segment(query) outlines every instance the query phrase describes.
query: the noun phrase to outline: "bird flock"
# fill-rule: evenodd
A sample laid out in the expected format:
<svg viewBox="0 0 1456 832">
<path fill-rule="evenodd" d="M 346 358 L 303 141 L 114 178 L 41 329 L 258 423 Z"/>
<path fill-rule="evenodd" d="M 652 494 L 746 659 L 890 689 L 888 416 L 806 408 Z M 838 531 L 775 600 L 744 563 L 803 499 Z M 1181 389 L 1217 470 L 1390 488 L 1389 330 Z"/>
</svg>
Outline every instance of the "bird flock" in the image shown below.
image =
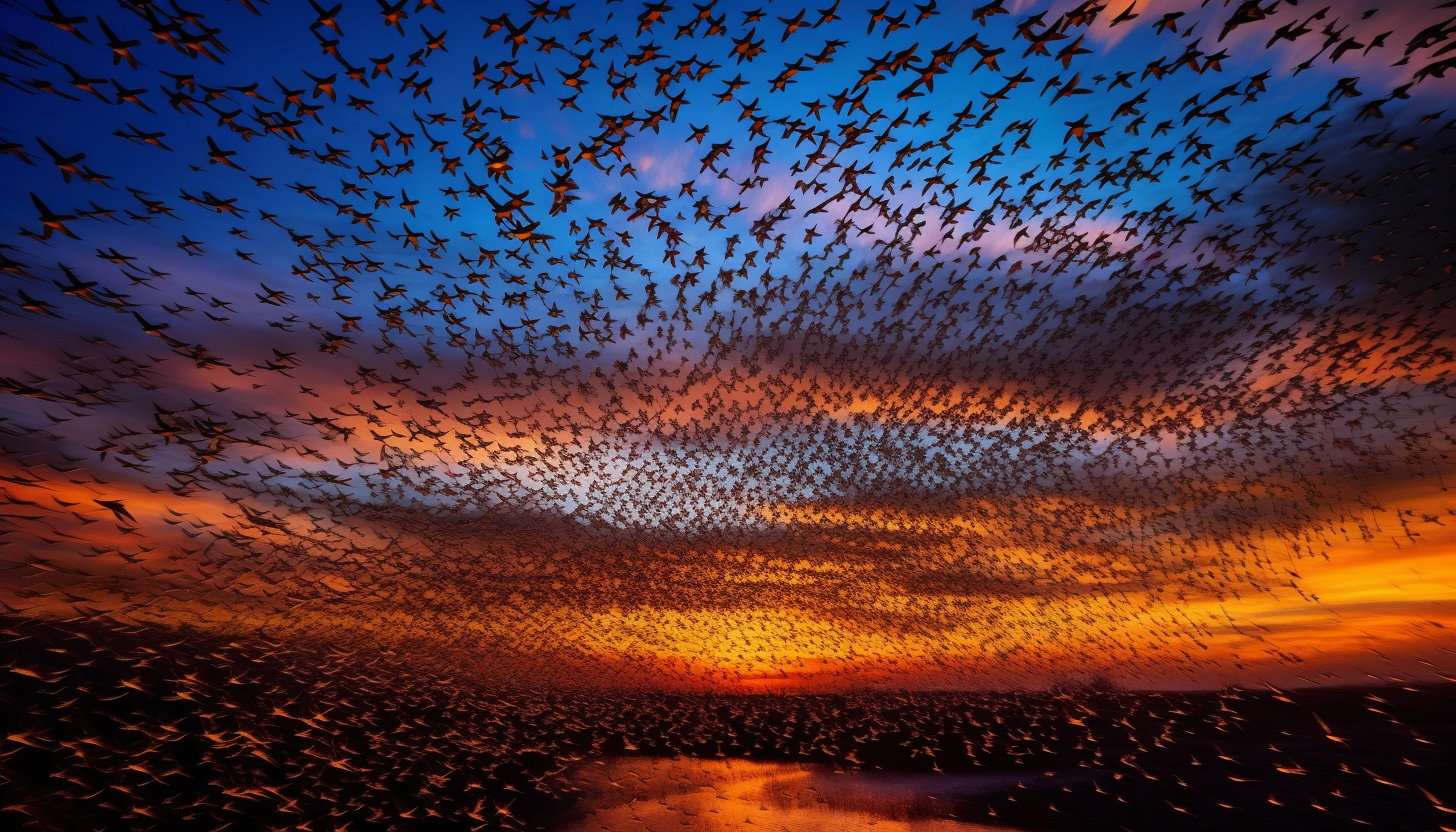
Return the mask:
<svg viewBox="0 0 1456 832">
<path fill-rule="evenodd" d="M 489 690 L 740 692 L 1073 686 L 1101 672 L 1128 686 L 1450 681 L 1454 468 L 1456 397 L 1451 188 L 1456 187 L 1456 12 L 1451 4 L 1272 0 L 782 4 L 330 2 L 2 0 L 0 147 L 0 595 L 7 621 L 143 627 L 341 650 L 384 649 L 442 662 Z"/>
<path fill-rule="evenodd" d="M 611 690 L 578 697 L 526 681 L 504 691 L 483 691 L 458 664 L 420 662 L 422 642 L 405 651 L 295 637 L 289 642 L 95 618 L 70 623 L 31 618 L 7 623 L 1 632 L 9 665 L 0 690 L 15 706 L 0 714 L 5 739 L 1 815 L 15 829 L 567 829 L 611 832 L 682 826 L 702 830 L 753 828 L 786 818 L 767 810 L 853 807 L 807 828 L 832 828 L 853 822 L 942 819 L 1051 830 L 1283 828 L 1449 830 L 1456 809 L 1452 686 L 1120 692 L 1104 684 L 1042 692 L 866 692 L 844 695 L 679 695 Z M 940 801 L 873 794 L 862 781 L 772 784 L 742 795 L 741 771 L 754 764 L 816 766 L 821 774 L 887 769 L 939 787 Z"/>
</svg>

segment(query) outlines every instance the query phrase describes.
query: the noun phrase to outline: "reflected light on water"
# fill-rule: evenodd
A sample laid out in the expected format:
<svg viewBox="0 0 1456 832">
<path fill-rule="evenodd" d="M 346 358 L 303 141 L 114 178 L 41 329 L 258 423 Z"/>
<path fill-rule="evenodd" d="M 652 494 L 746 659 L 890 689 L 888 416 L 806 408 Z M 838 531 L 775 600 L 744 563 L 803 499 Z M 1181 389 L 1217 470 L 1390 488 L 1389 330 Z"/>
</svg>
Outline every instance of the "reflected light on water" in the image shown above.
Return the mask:
<svg viewBox="0 0 1456 832">
<path fill-rule="evenodd" d="M 678 758 L 620 757 L 584 764 L 576 774 L 577 785 L 584 793 L 577 822 L 564 827 L 571 832 L 668 832 L 755 829 L 782 832 L 901 832 L 974 832 L 1009 829 L 957 819 L 957 808 L 979 797 L 1003 794 L 1028 782 L 1045 787 L 1026 775 L 1002 772 L 947 775 L 838 771 L 826 765 Z M 1061 785 L 1065 777 L 1046 781 Z"/>
</svg>

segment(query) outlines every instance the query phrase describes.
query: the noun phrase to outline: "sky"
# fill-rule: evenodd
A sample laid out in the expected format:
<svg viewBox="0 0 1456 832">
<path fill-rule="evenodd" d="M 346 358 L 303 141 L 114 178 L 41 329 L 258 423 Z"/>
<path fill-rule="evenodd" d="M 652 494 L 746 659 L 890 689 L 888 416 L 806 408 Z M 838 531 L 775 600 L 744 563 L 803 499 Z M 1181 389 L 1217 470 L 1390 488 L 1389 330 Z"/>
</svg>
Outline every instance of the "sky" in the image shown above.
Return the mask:
<svg viewBox="0 0 1456 832">
<path fill-rule="evenodd" d="M 1 601 L 17 616 L 95 616 L 403 649 L 503 685 L 755 691 L 1046 686 L 1106 676 L 1129 686 L 1307 685 L 1445 678 L 1456 671 L 1452 282 L 1452 10 L 1429 3 L 1039 3 L 753 6 L 724 3 L 491 4 L 493 18 L 458 3 L 4 3 L 0 316 Z"/>
</svg>

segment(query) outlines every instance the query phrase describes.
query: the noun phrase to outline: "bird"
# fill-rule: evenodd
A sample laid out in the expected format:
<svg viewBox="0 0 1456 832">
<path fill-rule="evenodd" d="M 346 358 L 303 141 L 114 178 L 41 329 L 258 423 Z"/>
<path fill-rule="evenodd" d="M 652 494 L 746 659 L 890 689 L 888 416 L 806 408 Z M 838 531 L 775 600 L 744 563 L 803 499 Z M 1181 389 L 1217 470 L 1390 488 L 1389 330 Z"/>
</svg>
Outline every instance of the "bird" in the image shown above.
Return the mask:
<svg viewBox="0 0 1456 832">
<path fill-rule="evenodd" d="M 985 776 L 989 792 L 888 808 L 1051 829 L 1075 813 L 1113 826 L 1438 824 L 1455 799 L 1441 745 L 1454 622 L 1444 613 L 1453 444 L 1450 109 L 1436 102 L 1452 69 L 1447 9 L 1374 14 L 1261 2 L 1225 4 L 876 2 L 859 7 L 511 0 L 482 13 L 444 2 L 126 3 L 120 15 L 60 0 L 37 5 L 3 38 L 10 122 L 0 147 L 11 223 L 0 240 L 0 620 L 5 642 L 7 820 L 74 827 L 280 825 L 553 827 L 598 788 L 632 791 L 639 772 L 670 807 L 698 806 L 677 781 L 774 764 L 805 802 L 835 804 L 828 769 Z"/>
</svg>

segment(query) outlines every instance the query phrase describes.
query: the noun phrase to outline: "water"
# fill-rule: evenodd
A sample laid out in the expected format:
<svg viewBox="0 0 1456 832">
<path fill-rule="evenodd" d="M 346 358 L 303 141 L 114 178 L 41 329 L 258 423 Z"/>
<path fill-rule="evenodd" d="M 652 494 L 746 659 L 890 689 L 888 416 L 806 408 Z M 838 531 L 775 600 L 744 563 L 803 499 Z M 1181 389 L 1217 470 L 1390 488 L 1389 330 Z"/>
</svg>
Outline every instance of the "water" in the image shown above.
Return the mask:
<svg viewBox="0 0 1456 832">
<path fill-rule="evenodd" d="M 843 772 L 824 765 L 682 758 L 616 757 L 582 765 L 575 780 L 584 795 L 579 806 L 584 815 L 566 828 L 570 832 L 671 832 L 751 829 L 789 832 L 974 832 L 1009 829 L 960 820 L 956 810 L 979 797 L 1005 794 L 1020 787 L 1045 788 L 1065 778 L 1048 778 L 1042 774 L 980 773 L 946 775 L 878 772 Z"/>
</svg>

